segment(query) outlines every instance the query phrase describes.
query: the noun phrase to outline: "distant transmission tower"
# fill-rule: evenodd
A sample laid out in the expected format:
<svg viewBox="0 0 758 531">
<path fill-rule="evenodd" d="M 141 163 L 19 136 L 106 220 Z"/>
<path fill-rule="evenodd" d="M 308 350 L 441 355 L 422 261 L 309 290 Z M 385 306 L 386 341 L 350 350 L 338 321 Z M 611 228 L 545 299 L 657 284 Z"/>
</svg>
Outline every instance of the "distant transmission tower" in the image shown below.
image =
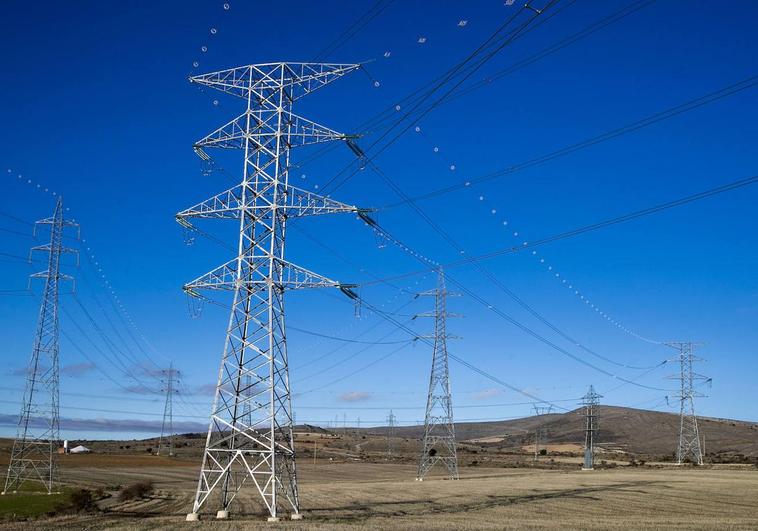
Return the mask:
<svg viewBox="0 0 758 531">
<path fill-rule="evenodd" d="M 30 276 L 34 278 L 44 278 L 44 285 L 36 332 L 31 357 L 27 371 L 24 396 L 4 489 L 2 493 L 16 492 L 25 481 L 37 481 L 43 484 L 48 493 L 52 493 L 59 485 L 56 458 L 60 440 L 59 411 L 59 334 L 58 301 L 60 280 L 73 280 L 60 272 L 61 253 L 77 251 L 63 246 L 64 229 L 70 226 L 78 226 L 73 222 L 64 219 L 62 199 L 59 197 L 52 217 L 38 221 L 37 225 L 50 225 L 50 240 L 48 244 L 33 247 L 31 251 L 41 251 L 47 254 L 47 269 Z"/>
<path fill-rule="evenodd" d="M 200 298 L 199 289 L 232 291 L 234 296 L 197 491 L 188 521 L 198 520 L 198 511 L 214 491 L 218 494 L 220 507 L 216 518 L 228 518 L 230 505 L 245 484 L 256 490 L 274 522 L 281 511 L 290 512 L 293 519 L 301 519 L 297 485 L 286 343 L 284 290 L 320 287 L 339 287 L 351 298 L 358 298 L 348 287 L 284 260 L 286 220 L 304 216 L 346 212 L 358 213 L 358 208 L 289 185 L 290 148 L 335 140 L 348 140 L 347 136 L 291 113 L 295 101 L 360 67 L 356 64 L 271 63 L 245 66 L 192 77 L 191 81 L 244 99 L 246 111 L 195 144 L 195 150 L 201 158 L 208 157 L 203 150 L 209 147 L 242 149 L 245 157 L 241 183 L 176 215 L 178 222 L 191 230 L 190 218 L 233 219 L 239 222 L 238 256 L 183 287 L 187 293 Z"/>
<path fill-rule="evenodd" d="M 707 380 L 707 378 L 694 372 L 692 363 L 703 360 L 694 355 L 694 351 L 697 344 L 692 342 L 668 342 L 667 345 L 679 351 L 678 356 L 672 360 L 678 362 L 680 366 L 680 374 L 669 378 L 680 380 L 680 389 L 677 396 L 680 400 L 680 429 L 677 453 L 677 464 L 681 465 L 688 460 L 697 465 L 703 465 L 703 457 L 693 398 L 705 396 L 695 391 L 695 380 Z"/>
<path fill-rule="evenodd" d="M 603 397 L 594 391 L 592 384 L 587 392 L 582 399 L 582 403 L 584 407 L 585 425 L 585 437 L 583 470 L 593 470 L 594 466 L 594 457 L 596 441 L 597 423 L 597 410 L 599 399 Z"/>
<path fill-rule="evenodd" d="M 179 375 L 179 371 L 175 370 L 172 363 L 169 368 L 161 371 L 164 378 L 163 382 L 165 386 L 163 390 L 166 394 L 161 435 L 159 442 L 157 454 L 161 455 L 162 451 L 165 455 L 174 456 L 174 450 L 173 439 L 174 435 L 173 422 L 173 395 L 179 391 L 175 387 L 175 381 Z"/>
<path fill-rule="evenodd" d="M 537 406 L 536 403 L 533 407 L 535 414 L 538 418 L 538 424 L 535 429 L 535 438 L 534 461 L 537 461 L 539 455 L 542 447 L 546 445 L 547 437 L 547 429 L 541 417 L 546 414 L 550 414 L 552 410 L 552 405 L 546 406 Z"/>
<path fill-rule="evenodd" d="M 421 296 L 435 296 L 435 311 L 417 315 L 421 317 L 433 317 L 435 321 L 433 354 L 425 420 L 425 428 L 421 455 L 416 479 L 421 481 L 436 463 L 441 463 L 447 468 L 450 478 L 455 479 L 459 478 L 448 363 L 447 339 L 455 337 L 446 333 L 446 318 L 456 316 L 447 312 L 446 301 L 448 295 L 452 295 L 446 290 L 444 273 L 441 268 L 438 273 L 438 285 L 436 289 L 418 294 Z"/>
<path fill-rule="evenodd" d="M 387 460 L 391 460 L 393 453 L 393 439 L 395 436 L 395 426 L 396 418 L 391 409 L 387 419 L 388 426 L 387 433 Z"/>
</svg>

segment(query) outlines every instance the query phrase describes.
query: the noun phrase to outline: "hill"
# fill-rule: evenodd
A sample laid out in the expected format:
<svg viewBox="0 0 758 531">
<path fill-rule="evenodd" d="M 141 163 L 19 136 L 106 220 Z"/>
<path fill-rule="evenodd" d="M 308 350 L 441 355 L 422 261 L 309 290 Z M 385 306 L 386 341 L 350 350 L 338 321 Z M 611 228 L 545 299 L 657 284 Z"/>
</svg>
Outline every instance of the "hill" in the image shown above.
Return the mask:
<svg viewBox="0 0 758 531">
<path fill-rule="evenodd" d="M 598 444 L 609 450 L 618 450 L 641 456 L 669 456 L 675 451 L 679 432 L 679 418 L 678 414 L 612 406 L 598 406 Z M 515 447 L 533 444 L 535 431 L 541 424 L 547 430 L 547 444 L 581 444 L 584 437 L 584 421 L 581 408 L 567 413 L 525 417 L 520 419 L 492 422 L 456 423 L 456 436 L 459 441 Z M 713 418 L 699 417 L 698 424 L 706 454 L 758 457 L 758 423 Z M 423 426 L 396 427 L 396 435 L 408 438 L 422 438 Z M 370 430 L 374 432 L 386 433 L 386 428 Z"/>
</svg>

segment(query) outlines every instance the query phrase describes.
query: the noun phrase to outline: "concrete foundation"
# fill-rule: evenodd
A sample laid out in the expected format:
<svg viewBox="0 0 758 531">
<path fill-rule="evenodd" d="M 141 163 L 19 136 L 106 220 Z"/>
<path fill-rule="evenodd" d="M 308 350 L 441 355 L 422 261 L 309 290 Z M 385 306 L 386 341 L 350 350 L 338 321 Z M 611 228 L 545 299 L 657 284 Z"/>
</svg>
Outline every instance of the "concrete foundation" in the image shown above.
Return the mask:
<svg viewBox="0 0 758 531">
<path fill-rule="evenodd" d="M 301 520 L 303 519 L 303 515 L 299 513 L 297 513 L 291 515 L 291 520 Z"/>
<path fill-rule="evenodd" d="M 199 515 L 196 513 L 188 513 L 185 520 L 188 522 L 192 522 L 199 521 Z"/>
<path fill-rule="evenodd" d="M 219 510 L 216 515 L 216 519 L 228 519 L 229 517 L 229 512 L 226 510 Z"/>
<path fill-rule="evenodd" d="M 280 520 L 280 518 L 278 517 L 268 517 L 267 522 L 272 523 L 279 522 Z"/>
</svg>

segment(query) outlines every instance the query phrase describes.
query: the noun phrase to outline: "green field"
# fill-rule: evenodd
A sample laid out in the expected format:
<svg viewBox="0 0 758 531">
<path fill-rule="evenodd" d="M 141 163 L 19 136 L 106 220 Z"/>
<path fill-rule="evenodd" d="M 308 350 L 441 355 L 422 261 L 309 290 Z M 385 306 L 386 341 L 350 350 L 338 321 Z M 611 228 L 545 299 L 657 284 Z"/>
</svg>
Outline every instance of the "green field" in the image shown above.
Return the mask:
<svg viewBox="0 0 758 531">
<path fill-rule="evenodd" d="M 6 520 L 11 519 L 32 518 L 46 515 L 54 511 L 58 507 L 69 503 L 70 499 L 70 491 L 64 491 L 60 493 L 49 495 L 45 493 L 31 492 L 23 492 L 15 494 L 9 493 L 0 497 L 0 519 Z"/>
</svg>

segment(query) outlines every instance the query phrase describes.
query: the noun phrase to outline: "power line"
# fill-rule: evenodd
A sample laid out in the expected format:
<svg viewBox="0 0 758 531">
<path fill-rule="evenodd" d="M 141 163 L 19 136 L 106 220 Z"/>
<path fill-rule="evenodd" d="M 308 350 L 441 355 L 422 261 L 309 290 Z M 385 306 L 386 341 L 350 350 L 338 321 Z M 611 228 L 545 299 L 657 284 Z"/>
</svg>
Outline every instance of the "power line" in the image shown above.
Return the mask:
<svg viewBox="0 0 758 531">
<path fill-rule="evenodd" d="M 598 222 L 554 234 L 540 239 L 528 241 L 525 245 L 519 245 L 508 247 L 461 259 L 441 264 L 446 270 L 467 265 L 472 263 L 491 259 L 508 254 L 514 254 L 529 249 L 557 241 L 573 237 L 604 228 L 636 219 L 717 195 L 723 193 L 758 183 L 758 175 L 724 184 L 708 190 L 640 210 L 635 211 Z M 428 269 L 424 269 L 383 278 L 376 281 L 363 282 L 360 286 L 369 286 L 378 282 L 397 280 L 417 275 L 428 273 Z"/>
<path fill-rule="evenodd" d="M 374 4 L 349 26 L 336 38 L 318 53 L 316 55 L 311 62 L 318 62 L 324 60 L 330 55 L 343 46 L 354 36 L 392 4 L 394 0 L 390 0 L 385 3 L 385 0 L 377 0 Z"/>
<path fill-rule="evenodd" d="M 424 99 L 424 95 L 419 96 L 424 90 L 445 78 L 450 70 L 419 87 L 404 97 L 398 100 L 376 115 L 357 127 L 358 135 L 361 136 L 386 129 L 385 123 L 395 120 L 396 108 L 399 104 L 402 108 L 408 105 L 412 105 L 420 99 Z M 515 41 L 536 29 L 575 3 L 577 0 L 571 0 L 558 7 L 548 14 L 543 16 L 528 28 L 513 39 Z M 336 146 L 325 146 L 325 147 L 304 158 L 296 166 L 301 168 L 317 158 L 334 149 Z M 549 54 L 545 53 L 540 57 L 531 56 L 516 64 L 526 63 L 530 64 Z M 457 92 L 450 97 L 445 99 L 441 104 L 456 98 Z M 352 163 L 337 174 L 338 177 L 354 164 Z M 494 74 L 499 78 L 507 74 L 500 71 L 499 75 Z M 619 16 L 614 22 L 623 18 Z M 497 45 L 497 41 L 489 46 Z M 588 32 L 584 36 L 593 32 Z"/>
<path fill-rule="evenodd" d="M 665 389 L 658 388 L 637 383 L 625 378 L 616 375 L 581 358 L 561 347 L 525 325 L 521 323 L 509 315 L 490 304 L 483 298 L 454 279 L 450 278 L 448 279 L 470 297 L 492 311 L 497 315 L 524 332 L 558 352 L 584 365 L 605 375 L 628 383 L 639 387 L 648 389 L 666 391 Z M 401 248 L 408 248 L 408 246 L 374 222 L 373 228 L 382 232 L 393 244 L 397 245 Z M 428 264 L 434 262 L 420 254 L 415 252 L 412 256 L 423 263 Z"/>
<path fill-rule="evenodd" d="M 548 153 L 508 167 L 443 188 L 379 207 L 377 210 L 386 210 L 414 202 L 433 198 L 474 185 L 503 177 L 575 152 L 588 147 L 604 142 L 657 123 L 752 88 L 758 84 L 758 75 L 754 75 L 743 80 L 705 95 L 648 116 L 642 119 L 614 129 Z"/>
<path fill-rule="evenodd" d="M 416 122 L 441 104 L 444 99 L 448 96 L 480 68 L 499 53 L 503 48 L 510 44 L 541 15 L 555 4 L 559 0 L 551 0 L 540 10 L 536 10 L 530 7 L 528 3 L 502 24 L 488 39 L 466 58 L 452 69 L 408 111 L 402 116 L 370 145 L 367 151 L 371 150 L 386 138 L 392 131 L 396 127 L 420 108 L 424 101 L 434 95 L 435 92 L 443 87 L 450 81 L 479 54 L 484 52 L 491 43 L 496 40 L 505 29 L 525 10 L 531 10 L 532 14 L 526 21 L 509 33 L 502 37 L 500 42 L 482 58 L 475 63 L 444 94 L 416 116 L 414 118 Z M 368 157 L 364 155 L 363 162 L 369 163 L 392 145 L 409 129 L 414 125 L 410 122 Z M 355 171 L 333 187 L 332 192 L 336 191 L 358 172 Z M 336 176 L 324 185 L 324 189 L 336 180 Z"/>
<path fill-rule="evenodd" d="M 311 331 L 289 325 L 288 328 L 299 332 L 314 336 L 347 343 L 353 343 L 373 346 L 382 345 L 391 345 L 412 342 L 412 340 L 388 341 L 364 341 L 347 338 L 338 337 Z"/>
</svg>

